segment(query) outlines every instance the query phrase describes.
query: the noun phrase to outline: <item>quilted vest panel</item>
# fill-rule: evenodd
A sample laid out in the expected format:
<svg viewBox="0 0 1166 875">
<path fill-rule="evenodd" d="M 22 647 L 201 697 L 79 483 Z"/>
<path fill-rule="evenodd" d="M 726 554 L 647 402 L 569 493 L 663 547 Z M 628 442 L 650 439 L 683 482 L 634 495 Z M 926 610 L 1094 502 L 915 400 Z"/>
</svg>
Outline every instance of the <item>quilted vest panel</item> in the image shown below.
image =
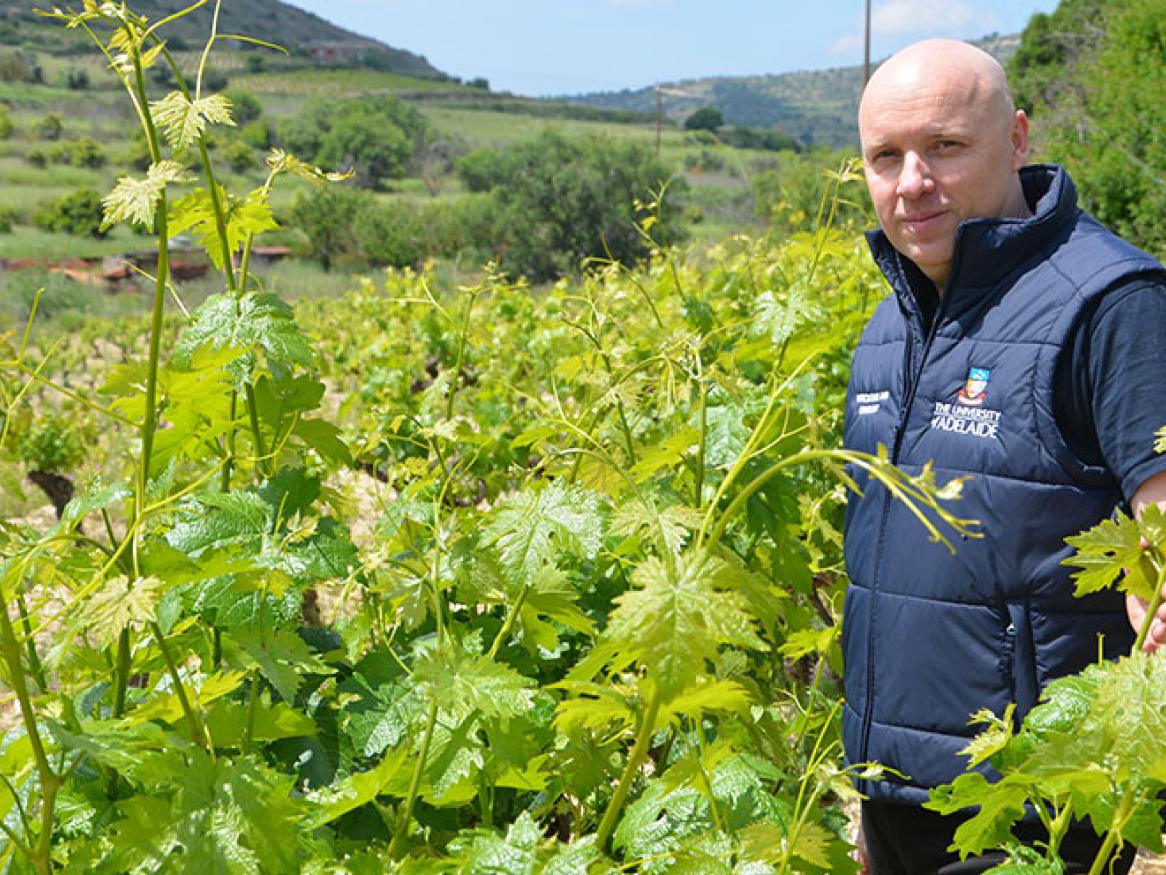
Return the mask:
<svg viewBox="0 0 1166 875">
<path fill-rule="evenodd" d="M 846 414 L 846 446 L 873 454 L 883 444 L 899 467 L 913 475 L 932 462 L 939 482 L 967 476 L 961 499 L 949 506 L 958 516 L 978 520 L 983 538 L 955 538 L 955 552 L 932 540 L 917 519 L 880 484 L 855 475 L 863 494 L 849 502 L 845 547 L 851 584 L 846 597 L 843 632 L 846 686 L 844 741 L 848 762 L 883 762 L 908 776 L 859 786 L 870 797 L 920 804 L 931 787 L 954 780 L 967 763 L 958 753 L 974 733 L 966 721 L 982 707 L 1001 714 L 1010 701 L 1018 703 L 1018 720 L 1034 705 L 1045 682 L 1083 668 L 1102 650 L 1111 657 L 1128 650 L 1132 640 L 1122 598 L 1113 592 L 1074 599 L 1064 538 L 1099 522 L 1124 500 L 1112 475 L 1079 462 L 1064 442 L 1055 423 L 1052 393 L 1056 363 L 1074 324 L 1089 303 L 1128 275 L 1163 270 L 1157 262 L 1110 233 L 1077 207 L 1073 184 L 1059 167 L 1035 166 L 1021 172 L 1035 215 L 1028 220 L 976 220 L 960 225 L 952 274 L 930 331 L 926 332 L 900 258 L 879 231 L 871 235 L 872 251 L 895 291 L 876 311 L 854 356 Z"/>
</svg>

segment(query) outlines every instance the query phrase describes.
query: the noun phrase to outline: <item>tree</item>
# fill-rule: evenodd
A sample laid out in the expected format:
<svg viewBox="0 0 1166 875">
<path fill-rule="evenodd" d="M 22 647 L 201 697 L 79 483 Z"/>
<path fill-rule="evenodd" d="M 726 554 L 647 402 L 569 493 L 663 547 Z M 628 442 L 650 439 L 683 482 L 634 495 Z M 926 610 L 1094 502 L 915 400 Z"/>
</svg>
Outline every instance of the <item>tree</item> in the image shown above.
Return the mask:
<svg viewBox="0 0 1166 875">
<path fill-rule="evenodd" d="M 1103 14 L 1106 0 L 1062 0 L 1054 12 L 1033 14 L 1022 34 L 1021 43 L 1008 62 L 1009 78 L 1016 104 L 1033 114 L 1043 114 L 1059 103 L 1064 92 L 1074 89 L 1077 83 L 1075 71 L 1104 36 Z"/>
<path fill-rule="evenodd" d="M 323 167 L 353 170 L 358 184 L 371 188 L 378 188 L 385 177 L 396 178 L 402 176 L 413 151 L 413 144 L 401 127 L 386 115 L 370 112 L 362 108 L 351 108 L 339 114 L 324 137 L 314 162 Z"/>
<path fill-rule="evenodd" d="M 308 193 L 301 193 L 294 202 L 291 212 L 291 224 L 306 237 L 308 256 L 318 261 L 326 271 L 338 262 L 360 260 L 359 247 L 354 236 L 353 227 L 356 216 L 368 208 L 373 202 L 372 196 L 366 192 L 350 187 L 333 185 L 315 189 Z"/>
<path fill-rule="evenodd" d="M 671 171 L 642 143 L 594 137 L 573 141 L 549 130 L 536 139 L 491 156 L 469 156 L 462 162 L 480 175 L 473 184 L 479 188 L 489 184 L 494 211 L 493 245 L 497 256 L 506 270 L 543 282 L 575 271 L 588 259 L 610 257 L 627 264 L 647 255 L 650 245 L 640 224 L 652 211 L 645 205 L 667 186 Z M 674 181 L 658 209 L 658 221 L 651 225 L 652 240 L 672 242 L 682 235 L 676 200 L 681 186 Z"/>
<path fill-rule="evenodd" d="M 686 118 L 683 126 L 688 130 L 704 130 L 715 132 L 725 124 L 721 111 L 713 106 L 707 106 L 695 111 Z"/>
<path fill-rule="evenodd" d="M 417 110 L 394 97 L 377 95 L 343 102 L 317 100 L 309 101 L 299 115 L 279 127 L 279 142 L 290 151 L 319 165 L 335 169 L 350 168 L 355 172 L 358 184 L 375 189 L 384 178 L 397 178 L 404 174 L 413 157 L 416 144 L 427 128 L 424 116 Z"/>
<path fill-rule="evenodd" d="M 1166 0 L 1124 0 L 1103 5 L 1096 0 L 1066 0 L 1052 17 L 1024 33 L 1021 73 L 1037 84 L 1032 100 L 1038 146 L 1042 155 L 1065 164 L 1076 179 L 1084 206 L 1123 237 L 1160 254 L 1166 250 L 1166 141 L 1160 121 L 1166 98 Z M 1054 43 L 1067 49 L 1045 56 L 1036 41 L 1051 39 L 1050 33 L 1057 33 Z"/>
</svg>

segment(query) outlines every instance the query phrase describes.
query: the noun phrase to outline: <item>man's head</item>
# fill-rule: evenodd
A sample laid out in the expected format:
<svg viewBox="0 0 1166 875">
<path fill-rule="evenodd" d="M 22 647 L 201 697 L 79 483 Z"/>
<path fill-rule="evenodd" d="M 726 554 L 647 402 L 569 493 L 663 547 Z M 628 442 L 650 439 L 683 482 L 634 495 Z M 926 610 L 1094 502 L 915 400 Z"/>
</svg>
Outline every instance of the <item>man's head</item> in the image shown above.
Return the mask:
<svg viewBox="0 0 1166 875">
<path fill-rule="evenodd" d="M 911 45 L 885 62 L 872 76 L 863 95 L 859 111 L 859 127 L 867 183 L 880 223 L 894 247 L 917 264 L 941 291 L 950 274 L 957 226 L 963 220 L 980 217 L 1020 217 L 1029 215 L 1018 173 L 1028 154 L 1028 125 L 1025 113 L 1014 108 L 1004 72 L 992 57 L 969 44 L 948 40 L 930 40 Z"/>
</svg>

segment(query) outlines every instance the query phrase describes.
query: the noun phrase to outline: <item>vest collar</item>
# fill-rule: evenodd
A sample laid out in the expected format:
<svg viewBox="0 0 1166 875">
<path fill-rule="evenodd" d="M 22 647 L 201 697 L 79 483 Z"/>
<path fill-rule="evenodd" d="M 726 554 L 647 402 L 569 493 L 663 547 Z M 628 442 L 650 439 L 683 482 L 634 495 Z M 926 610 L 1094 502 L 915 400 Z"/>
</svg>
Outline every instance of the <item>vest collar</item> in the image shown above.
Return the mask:
<svg viewBox="0 0 1166 875">
<path fill-rule="evenodd" d="M 1033 215 L 1027 218 L 978 218 L 963 221 L 957 229 L 952 268 L 941 306 L 943 316 L 950 317 L 980 303 L 987 292 L 1032 261 L 1042 259 L 1072 227 L 1078 212 L 1075 186 L 1064 168 L 1050 163 L 1022 167 L 1020 174 L 1023 190 Z M 920 270 L 893 247 L 883 230 L 867 231 L 867 239 L 876 263 L 894 290 L 904 313 L 921 318 L 917 294 L 935 294 L 930 288 L 919 286 L 927 281 Z"/>
</svg>

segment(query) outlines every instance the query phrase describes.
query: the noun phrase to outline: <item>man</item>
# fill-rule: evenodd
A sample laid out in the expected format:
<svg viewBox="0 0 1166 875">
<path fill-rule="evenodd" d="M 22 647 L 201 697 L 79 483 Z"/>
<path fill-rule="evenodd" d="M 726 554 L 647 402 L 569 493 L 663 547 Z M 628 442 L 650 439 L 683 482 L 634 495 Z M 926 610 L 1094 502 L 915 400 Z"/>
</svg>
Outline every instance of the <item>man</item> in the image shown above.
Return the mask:
<svg viewBox="0 0 1166 875">
<path fill-rule="evenodd" d="M 962 42 L 928 40 L 891 57 L 873 76 L 860 103 L 859 121 L 866 180 L 882 230 L 869 234 L 873 255 L 894 290 L 873 317 L 855 354 L 847 410 L 846 445 L 873 453 L 883 443 L 896 464 L 912 474 L 933 459 L 939 480 L 969 475 L 958 511 L 981 522 L 984 538 L 959 540 L 955 554 L 932 542 L 907 509 L 876 482 L 866 482 L 848 509 L 846 552 L 850 581 L 843 624 L 847 695 L 843 735 L 849 762 L 881 761 L 906 776 L 864 783 L 863 827 L 868 863 L 875 875 L 984 871 L 1000 857 L 962 863 L 947 849 L 958 821 L 920 808 L 931 787 L 952 781 L 965 767 L 969 715 L 984 707 L 1001 714 L 1014 701 L 1022 718 L 1050 679 L 1080 670 L 1097 658 L 1099 633 L 1110 658 L 1128 650 L 1145 605 L 1125 605 L 1115 592 L 1074 599 L 1064 538 L 1100 522 L 1118 506 L 1166 501 L 1166 457 L 1153 453 L 1154 431 L 1166 423 L 1166 280 L 1161 264 L 1114 236 L 1077 208 L 1074 186 L 1061 167 L 1027 166 L 1028 120 L 1014 108 L 1003 71 L 990 56 Z M 1100 841 L 1082 824 L 1061 845 L 1072 871 L 1088 871 Z M 1148 647 L 1166 645 L 1166 609 L 1156 619 Z M 1043 837 L 1035 830 L 1020 837 L 1028 843 Z"/>
</svg>

